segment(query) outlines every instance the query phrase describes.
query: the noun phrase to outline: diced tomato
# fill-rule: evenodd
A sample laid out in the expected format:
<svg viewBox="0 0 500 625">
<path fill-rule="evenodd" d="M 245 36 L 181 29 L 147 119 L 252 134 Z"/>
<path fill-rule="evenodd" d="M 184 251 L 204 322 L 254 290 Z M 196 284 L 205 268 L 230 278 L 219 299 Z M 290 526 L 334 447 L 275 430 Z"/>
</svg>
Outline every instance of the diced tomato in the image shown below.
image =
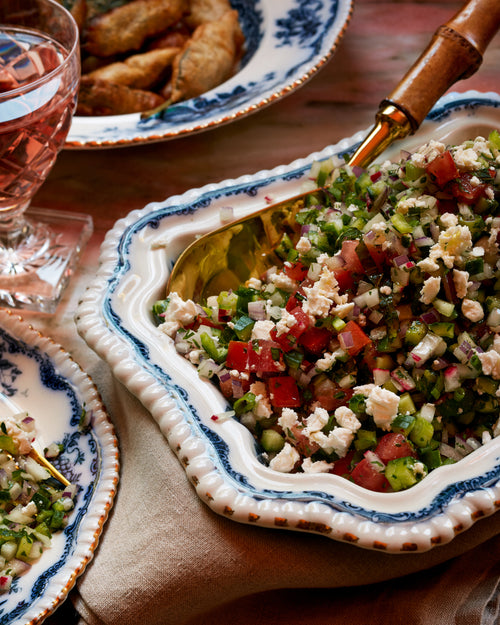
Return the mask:
<svg viewBox="0 0 500 625">
<path fill-rule="evenodd" d="M 301 303 L 305 297 L 303 291 L 299 288 L 295 293 L 291 295 L 287 301 L 285 307 L 288 312 L 301 305 Z"/>
<path fill-rule="evenodd" d="M 364 240 L 359 240 L 356 249 L 356 253 L 362 265 L 364 274 L 369 276 L 375 274 L 379 272 L 380 268 L 375 261 L 371 254 L 369 249 Z"/>
<path fill-rule="evenodd" d="M 354 273 L 361 274 L 365 273 L 363 266 L 356 252 L 356 249 L 359 243 L 359 240 L 343 240 L 340 254 L 345 261 L 349 272 Z"/>
<path fill-rule="evenodd" d="M 335 269 L 334 274 L 339 286 L 340 292 L 345 292 L 354 289 L 355 283 L 353 276 L 351 272 L 345 269 Z"/>
<path fill-rule="evenodd" d="M 301 455 L 308 457 L 317 452 L 320 448 L 319 444 L 313 441 L 311 441 L 309 437 L 303 433 L 303 427 L 297 425 L 293 425 L 291 429 L 290 436 L 288 436 L 288 439 Z"/>
<path fill-rule="evenodd" d="M 284 271 L 289 278 L 296 281 L 301 282 L 304 280 L 309 270 L 309 268 L 299 261 L 295 262 L 286 262 L 283 267 Z"/>
<path fill-rule="evenodd" d="M 301 406 L 302 402 L 299 390 L 295 379 L 290 376 L 277 376 L 268 378 L 267 382 L 269 395 L 272 406 L 276 408 L 281 408 L 285 407 L 292 408 L 296 408 Z"/>
<path fill-rule="evenodd" d="M 386 262 L 387 254 L 383 250 L 381 245 L 376 245 L 371 241 L 367 240 L 365 236 L 365 243 L 367 250 L 376 266 L 378 270 L 381 270 Z"/>
<path fill-rule="evenodd" d="M 284 370 L 283 354 L 278 344 L 273 341 L 262 340 L 248 342 L 248 367 L 251 372 L 257 372 L 258 374 L 267 373 L 275 373 Z"/>
<path fill-rule="evenodd" d="M 400 433 L 386 433 L 379 441 L 375 450 L 375 452 L 380 459 L 386 464 L 391 460 L 410 456 L 416 458 L 417 455 L 414 449 L 404 435 Z"/>
<path fill-rule="evenodd" d="M 329 412 L 333 412 L 338 407 L 347 405 L 353 394 L 353 389 L 341 389 L 339 385 L 325 375 L 320 375 L 313 379 L 313 401 Z"/>
<path fill-rule="evenodd" d="M 228 347 L 228 353 L 226 359 L 226 367 L 230 369 L 235 369 L 238 371 L 244 371 L 248 369 L 248 343 L 241 341 L 230 341 Z"/>
<path fill-rule="evenodd" d="M 333 470 L 332 468 L 329 473 L 345 477 L 349 477 L 351 470 L 351 463 L 355 452 L 351 449 L 344 458 L 340 458 L 340 459 L 334 462 Z"/>
<path fill-rule="evenodd" d="M 370 490 L 378 492 L 388 491 L 389 487 L 389 484 L 379 464 L 365 457 L 355 466 L 350 475 L 351 480 L 358 485 Z"/>
<path fill-rule="evenodd" d="M 371 343 L 371 340 L 357 323 L 353 320 L 349 320 L 343 330 L 338 335 L 341 347 L 352 356 L 356 356 L 363 348 Z"/>
<path fill-rule="evenodd" d="M 288 312 L 296 318 L 296 323 L 290 327 L 287 333 L 278 336 L 277 331 L 274 327 L 271 331 L 271 336 L 274 341 L 279 344 L 283 351 L 289 351 L 295 347 L 297 343 L 297 339 L 313 324 L 308 314 L 304 312 L 301 306 L 297 306 Z"/>
<path fill-rule="evenodd" d="M 459 179 L 451 184 L 451 192 L 458 202 L 471 205 L 476 203 L 485 193 L 487 185 L 483 183 L 474 186 L 471 182 L 472 174 L 465 172 L 460 175 Z"/>
<path fill-rule="evenodd" d="M 318 355 L 325 351 L 333 335 L 331 331 L 328 328 L 315 326 L 308 329 L 300 335 L 299 342 L 305 349 L 313 354 Z"/>
<path fill-rule="evenodd" d="M 448 150 L 440 154 L 429 163 L 426 168 L 427 173 L 432 176 L 436 183 L 441 187 L 453 180 L 459 177 L 459 172 L 451 154 Z"/>
</svg>

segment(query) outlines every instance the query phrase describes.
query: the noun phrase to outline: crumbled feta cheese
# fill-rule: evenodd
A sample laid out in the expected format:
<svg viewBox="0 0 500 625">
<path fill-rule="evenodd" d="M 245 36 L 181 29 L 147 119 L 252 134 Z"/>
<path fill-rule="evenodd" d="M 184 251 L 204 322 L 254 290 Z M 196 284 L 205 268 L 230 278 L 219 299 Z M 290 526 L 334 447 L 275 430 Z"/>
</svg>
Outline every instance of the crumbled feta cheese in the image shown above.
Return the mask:
<svg viewBox="0 0 500 625">
<path fill-rule="evenodd" d="M 318 359 L 315 364 L 315 368 L 320 371 L 326 371 L 330 369 L 339 357 L 345 356 L 345 351 L 340 348 L 332 352 L 325 352 L 322 358 Z"/>
<path fill-rule="evenodd" d="M 472 148 L 464 148 L 462 145 L 452 149 L 453 158 L 459 170 L 477 170 L 482 168 L 483 166 L 482 162 L 478 159 L 478 153 Z"/>
<path fill-rule="evenodd" d="M 380 387 L 374 387 L 369 394 L 366 403 L 366 410 L 367 414 L 372 415 L 376 425 L 382 429 L 388 430 L 394 418 L 397 416 L 399 403 L 399 396 L 387 389 Z"/>
<path fill-rule="evenodd" d="M 250 386 L 250 392 L 254 394 L 256 398 L 256 405 L 253 410 L 253 412 L 257 418 L 262 419 L 272 417 L 273 411 L 267 391 L 266 385 L 260 381 L 255 381 Z"/>
<path fill-rule="evenodd" d="M 293 409 L 289 408 L 283 408 L 281 414 L 281 415 L 278 419 L 278 423 L 284 431 L 289 430 L 293 427 L 299 424 L 298 415 Z"/>
<path fill-rule="evenodd" d="M 305 420 L 306 429 L 308 433 L 316 432 L 322 430 L 324 426 L 328 423 L 329 419 L 328 411 L 321 407 L 316 407 L 313 413 L 310 414 Z"/>
<path fill-rule="evenodd" d="M 320 278 L 310 287 L 303 287 L 307 298 L 303 305 L 303 311 L 316 317 L 327 317 L 333 304 L 343 304 L 347 303 L 348 298 L 347 294 L 340 296 L 338 283 L 333 271 L 329 271 L 328 267 L 324 266 Z"/>
<path fill-rule="evenodd" d="M 354 434 L 349 429 L 340 427 L 335 427 L 327 435 L 321 431 L 312 433 L 309 437 L 310 440 L 317 443 L 323 449 L 328 453 L 332 453 L 333 451 L 341 458 L 345 456 L 354 438 Z"/>
<path fill-rule="evenodd" d="M 474 322 L 478 322 L 484 318 L 484 311 L 480 302 L 466 298 L 464 298 L 462 304 L 462 314 L 470 320 Z"/>
<path fill-rule="evenodd" d="M 301 466 L 305 474 L 306 473 L 327 473 L 334 467 L 334 463 L 328 463 L 326 460 L 312 461 L 310 457 L 306 457 L 303 461 Z"/>
<path fill-rule="evenodd" d="M 451 226 L 456 226 L 458 223 L 458 218 L 456 214 L 446 212 L 448 213 L 443 213 L 440 217 L 440 221 L 442 225 L 446 228 L 453 227 Z"/>
<path fill-rule="evenodd" d="M 302 236 L 299 240 L 296 245 L 296 249 L 299 253 L 304 254 L 306 254 L 311 250 L 312 246 L 311 242 L 308 237 Z"/>
<path fill-rule="evenodd" d="M 421 290 L 420 301 L 425 304 L 430 304 L 437 296 L 439 292 L 441 285 L 441 277 L 439 276 L 433 277 L 431 276 L 424 281 L 423 285 Z"/>
<path fill-rule="evenodd" d="M 287 473 L 293 470 L 296 464 L 300 459 L 299 452 L 286 441 L 285 444 L 281 451 L 273 458 L 271 460 L 269 464 L 270 468 L 276 471 Z"/>
<path fill-rule="evenodd" d="M 272 320 L 257 320 L 252 329 L 251 340 L 271 340 L 270 332 L 276 326 Z"/>
<path fill-rule="evenodd" d="M 340 406 L 334 411 L 334 416 L 339 426 L 346 428 L 352 431 L 352 432 L 356 432 L 361 426 L 360 422 L 353 411 L 346 406 Z"/>
<path fill-rule="evenodd" d="M 466 298 L 468 288 L 472 285 L 472 282 L 469 282 L 469 272 L 455 269 L 453 271 L 453 280 L 457 297 L 461 299 Z"/>
<path fill-rule="evenodd" d="M 270 275 L 269 278 L 270 282 L 274 284 L 278 288 L 284 291 L 289 292 L 293 292 L 297 289 L 298 285 L 296 281 L 290 278 L 286 273 L 282 272 L 277 272 Z"/>
<path fill-rule="evenodd" d="M 430 259 L 435 261 L 442 259 L 447 268 L 452 268 L 456 258 L 472 247 L 471 230 L 466 226 L 457 225 L 449 228 L 440 233 L 438 240 L 430 249 L 429 254 Z"/>
<path fill-rule="evenodd" d="M 276 333 L 278 337 L 289 332 L 290 328 L 296 325 L 297 321 L 296 317 L 290 313 L 285 309 L 281 309 L 281 317 L 276 326 Z"/>
<path fill-rule="evenodd" d="M 418 262 L 417 265 L 423 272 L 427 273 L 431 273 L 435 272 L 439 270 L 439 265 L 436 261 L 429 257 L 427 257 Z"/>
<path fill-rule="evenodd" d="M 260 290 L 262 286 L 262 281 L 256 278 L 252 277 L 247 280 L 246 285 L 249 288 L 257 290 Z"/>
<path fill-rule="evenodd" d="M 493 379 L 500 380 L 500 353 L 493 349 L 487 351 L 482 353 L 476 353 L 480 361 L 482 366 L 482 370 L 484 375 L 491 375 Z"/>
</svg>

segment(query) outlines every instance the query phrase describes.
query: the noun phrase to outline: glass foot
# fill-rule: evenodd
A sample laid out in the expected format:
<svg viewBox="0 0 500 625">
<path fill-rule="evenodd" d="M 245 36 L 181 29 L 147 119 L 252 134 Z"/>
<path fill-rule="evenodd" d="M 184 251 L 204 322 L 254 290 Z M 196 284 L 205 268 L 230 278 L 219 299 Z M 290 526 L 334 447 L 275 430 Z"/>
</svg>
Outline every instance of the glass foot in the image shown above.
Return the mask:
<svg viewBox="0 0 500 625">
<path fill-rule="evenodd" d="M 92 218 L 85 214 L 31 207 L 24 213 L 28 224 L 29 233 L 22 242 L 14 247 L 0 245 L 0 305 L 21 309 L 50 313 L 55 311 L 72 274 L 82 250 L 92 234 L 93 228 Z"/>
</svg>

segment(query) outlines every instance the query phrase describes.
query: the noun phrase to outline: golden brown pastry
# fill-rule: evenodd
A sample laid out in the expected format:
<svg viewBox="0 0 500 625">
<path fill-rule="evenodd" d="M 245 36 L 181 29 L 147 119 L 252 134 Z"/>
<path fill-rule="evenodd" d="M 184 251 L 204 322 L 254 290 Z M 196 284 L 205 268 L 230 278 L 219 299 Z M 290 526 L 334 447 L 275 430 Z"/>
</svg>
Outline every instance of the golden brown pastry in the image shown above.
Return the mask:
<svg viewBox="0 0 500 625">
<path fill-rule="evenodd" d="M 237 10 L 232 10 L 226 12 L 220 19 L 202 24 L 194 32 L 192 36 L 174 61 L 171 85 L 171 99 L 172 103 L 198 96 L 227 80 L 232 74 L 239 57 L 243 40 L 243 36 L 239 23 Z"/>
<path fill-rule="evenodd" d="M 135 89 L 125 86 L 91 78 L 85 76 L 81 79 L 77 110 L 77 114 L 82 116 L 117 115 L 139 112 L 159 106 L 163 102 L 163 98 L 153 92 Z"/>
<path fill-rule="evenodd" d="M 228 11 L 232 10 L 229 0 L 190 0 L 189 13 L 185 19 L 186 24 L 193 29 L 206 22 L 216 20 L 220 18 Z"/>
<path fill-rule="evenodd" d="M 129 3 L 111 10 L 90 20 L 85 30 L 84 47 L 86 53 L 101 57 L 106 57 L 126 52 L 139 50 L 147 38 L 159 34 L 180 20 L 189 9 L 188 0 L 134 0 Z"/>
<path fill-rule="evenodd" d="M 179 52 L 179 48 L 160 48 L 143 53 L 130 56 L 122 62 L 115 62 L 101 67 L 87 74 L 88 77 L 95 80 L 102 80 L 139 89 L 150 89 L 166 78 L 167 73 L 171 68 L 173 60 Z"/>
</svg>

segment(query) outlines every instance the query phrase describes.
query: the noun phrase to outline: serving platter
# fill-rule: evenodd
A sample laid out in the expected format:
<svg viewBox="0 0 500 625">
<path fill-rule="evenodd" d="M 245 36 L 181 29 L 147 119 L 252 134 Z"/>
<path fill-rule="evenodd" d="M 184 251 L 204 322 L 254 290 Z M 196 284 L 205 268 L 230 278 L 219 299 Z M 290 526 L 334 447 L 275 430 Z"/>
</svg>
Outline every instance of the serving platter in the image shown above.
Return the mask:
<svg viewBox="0 0 500 625">
<path fill-rule="evenodd" d="M 500 507 L 500 438 L 494 439 L 454 465 L 440 467 L 411 489 L 394 493 L 373 493 L 337 476 L 326 474 L 284 474 L 273 471 L 259 461 L 260 451 L 248 430 L 235 419 L 214 421 L 211 417 L 228 409 L 226 401 L 213 385 L 200 379 L 192 365 L 176 353 L 170 339 L 155 327 L 150 310 L 154 301 L 164 297 L 168 275 L 179 254 L 195 237 L 218 227 L 229 212 L 236 219 L 266 205 L 300 193 L 313 161 L 350 154 L 365 136 L 364 131 L 312 155 L 275 169 L 196 189 L 135 211 L 117 222 L 102 244 L 99 272 L 84 294 L 76 315 L 77 329 L 85 341 L 110 365 L 114 373 L 149 410 L 184 467 L 188 478 L 202 500 L 214 511 L 239 522 L 318 534 L 361 547 L 395 553 L 421 552 L 446 543 L 484 517 L 491 515 Z M 451 143 L 461 143 L 465 139 L 488 134 L 491 129 L 500 127 L 500 98 L 499 94 L 471 92 L 449 94 L 438 102 L 416 135 L 390 148 L 382 158 L 397 158 L 401 149 L 411 150 L 432 138 Z"/>
<path fill-rule="evenodd" d="M 105 522 L 112 506 L 118 483 L 118 447 L 113 427 L 109 420 L 93 382 L 89 377 L 60 345 L 36 331 L 33 327 L 9 310 L 0 308 L 0 389 L 2 414 L 12 414 L 13 410 L 25 411 L 36 420 L 36 441 L 41 449 L 53 442 L 64 444 L 64 450 L 53 463 L 69 481 L 78 485 L 78 490 L 67 527 L 61 532 L 53 534 L 51 547 L 45 551 L 26 574 L 14 579 L 10 591 L 0 595 L 0 623 L 4 625 L 40 623 L 61 604 L 92 558 Z M 83 410 L 86 414 L 81 425 L 80 420 Z"/>
<path fill-rule="evenodd" d="M 188 135 L 229 123 L 253 113 L 293 92 L 311 78 L 333 55 L 351 17 L 353 0 L 279 0 L 231 0 L 232 7 L 238 10 L 246 42 L 246 48 L 239 72 L 224 83 L 200 96 L 171 106 L 167 111 L 147 120 L 141 120 L 140 114 L 95 117 L 74 116 L 65 148 L 86 149 L 132 145 L 171 139 Z"/>
</svg>

